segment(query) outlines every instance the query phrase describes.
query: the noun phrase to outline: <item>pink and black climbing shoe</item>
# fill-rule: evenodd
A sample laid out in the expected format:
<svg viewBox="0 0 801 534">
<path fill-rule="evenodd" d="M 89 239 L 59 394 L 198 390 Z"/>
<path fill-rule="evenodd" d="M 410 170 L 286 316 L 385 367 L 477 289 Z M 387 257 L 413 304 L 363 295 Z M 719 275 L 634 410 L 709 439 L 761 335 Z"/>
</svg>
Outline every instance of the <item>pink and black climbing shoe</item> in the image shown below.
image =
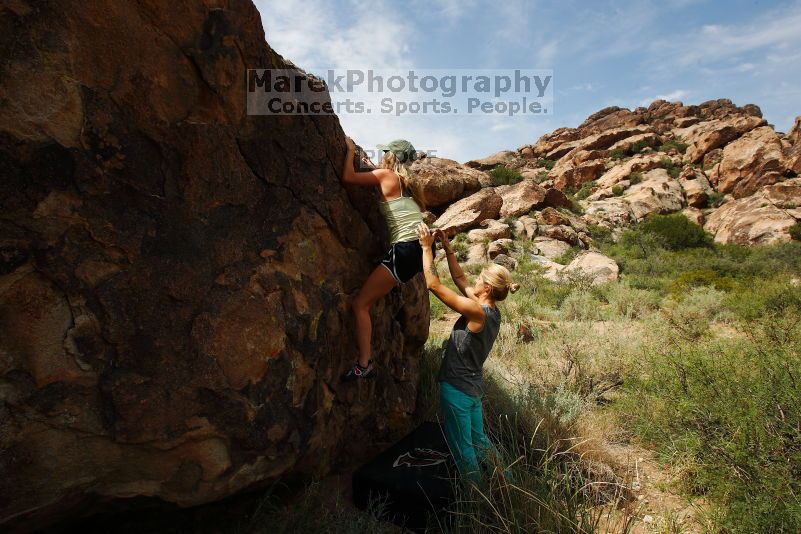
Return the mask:
<svg viewBox="0 0 801 534">
<path fill-rule="evenodd" d="M 362 367 L 359 363 L 355 363 L 348 371 L 341 376 L 341 380 L 344 382 L 352 382 L 357 380 L 374 378 L 375 375 L 372 360 L 370 360 L 367 367 Z"/>
</svg>

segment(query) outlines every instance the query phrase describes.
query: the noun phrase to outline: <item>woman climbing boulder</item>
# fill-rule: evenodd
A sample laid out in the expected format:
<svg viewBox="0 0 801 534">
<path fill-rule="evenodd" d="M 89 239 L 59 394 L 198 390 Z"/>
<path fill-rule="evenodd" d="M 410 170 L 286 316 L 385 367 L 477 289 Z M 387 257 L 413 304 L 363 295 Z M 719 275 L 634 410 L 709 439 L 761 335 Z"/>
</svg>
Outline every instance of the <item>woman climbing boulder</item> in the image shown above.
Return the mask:
<svg viewBox="0 0 801 534">
<path fill-rule="evenodd" d="M 352 140 L 348 136 L 346 157 L 341 179 L 343 183 L 372 187 L 378 186 L 382 199 L 379 204 L 380 210 L 388 225 L 391 245 L 380 264 L 375 267 L 352 302 L 352 307 L 355 318 L 358 353 L 357 361 L 340 378 L 347 382 L 374 377 L 374 367 L 371 355 L 372 322 L 370 316 L 370 310 L 375 303 L 397 285 L 405 283 L 422 270 L 422 253 L 416 230 L 418 225 L 422 223 L 425 200 L 419 183 L 408 167 L 417 158 L 416 150 L 410 142 L 400 139 L 378 147 L 385 152 L 378 168 L 363 172 L 356 172 L 353 167 L 353 158 L 356 149 Z"/>
</svg>

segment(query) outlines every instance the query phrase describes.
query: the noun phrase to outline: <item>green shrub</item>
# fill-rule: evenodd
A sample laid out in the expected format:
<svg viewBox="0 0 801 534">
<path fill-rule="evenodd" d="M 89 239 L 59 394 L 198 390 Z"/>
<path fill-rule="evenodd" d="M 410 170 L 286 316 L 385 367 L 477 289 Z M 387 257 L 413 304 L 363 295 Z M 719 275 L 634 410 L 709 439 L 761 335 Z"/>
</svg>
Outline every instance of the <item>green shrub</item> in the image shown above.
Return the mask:
<svg viewBox="0 0 801 534">
<path fill-rule="evenodd" d="M 593 224 L 588 224 L 588 233 L 593 240 L 597 245 L 612 243 L 612 230 L 604 226 Z"/>
<path fill-rule="evenodd" d="M 544 168 L 548 170 L 551 170 L 554 166 L 556 162 L 555 160 L 544 159 L 540 159 L 536 161 L 535 166 Z"/>
<path fill-rule="evenodd" d="M 523 177 L 518 170 L 509 168 L 504 166 L 498 166 L 488 172 L 493 186 L 506 185 L 511 185 L 522 181 Z"/>
<path fill-rule="evenodd" d="M 684 154 L 688 148 L 687 144 L 674 140 L 669 140 L 663 144 L 659 147 L 659 151 L 663 152 L 667 152 L 672 149 L 676 149 L 679 153 Z"/>
<path fill-rule="evenodd" d="M 708 194 L 708 206 L 716 208 L 723 204 L 725 200 L 725 195 L 716 191 L 713 191 Z"/>
<path fill-rule="evenodd" d="M 692 222 L 684 214 L 670 214 L 668 215 L 650 215 L 636 227 L 636 231 L 659 236 L 667 249 L 674 250 L 696 247 L 707 247 L 712 245 L 711 236 L 704 231 L 702 227 Z"/>
<path fill-rule="evenodd" d="M 790 235 L 793 239 L 797 241 L 801 241 L 801 223 L 795 223 L 789 230 Z"/>
<path fill-rule="evenodd" d="M 591 195 L 596 184 L 596 181 L 592 181 L 586 182 L 582 184 L 580 189 L 575 193 L 574 197 L 578 200 L 583 200 Z"/>
<path fill-rule="evenodd" d="M 623 186 L 619 185 L 616 185 L 612 187 L 612 192 L 614 196 L 621 196 L 624 192 L 625 190 Z"/>
<path fill-rule="evenodd" d="M 801 508 L 798 497 L 801 491 L 801 393 L 796 372 L 801 366 L 801 324 L 798 320 L 798 307 L 785 302 L 774 309 L 770 299 L 752 308 L 753 319 L 740 323 L 737 328 L 749 330 L 749 336 L 699 337 L 692 323 L 720 307 L 720 295 L 708 287 L 694 290 L 705 294 L 698 299 L 696 314 L 688 313 L 680 324 L 653 324 L 670 343 L 655 344 L 642 354 L 638 371 L 625 382 L 625 397 L 619 406 L 630 418 L 636 433 L 660 450 L 665 461 L 675 466 L 683 466 L 682 481 L 687 492 L 703 496 L 709 507 L 710 532 L 736 534 L 801 532 Z M 762 289 L 737 296 L 742 301 L 766 292 Z M 786 282 L 782 290 L 775 284 L 774 297 L 790 291 Z M 775 336 L 777 320 L 783 327 L 783 336 Z M 771 308 L 774 315 L 762 317 Z M 683 329 L 689 322 L 691 326 L 687 333 Z"/>
<path fill-rule="evenodd" d="M 677 178 L 680 174 L 682 169 L 682 165 L 674 163 L 672 159 L 668 158 L 663 158 L 660 162 L 660 166 L 665 169 L 672 178 Z"/>
<path fill-rule="evenodd" d="M 576 246 L 572 246 L 571 248 L 566 251 L 561 255 L 555 258 L 553 261 L 562 265 L 568 265 L 577 255 L 580 251 L 582 249 Z"/>
<path fill-rule="evenodd" d="M 590 292 L 580 292 L 574 291 L 564 300 L 560 308 L 564 318 L 567 320 L 578 321 L 591 321 L 601 319 L 601 312 L 599 303 Z"/>
<path fill-rule="evenodd" d="M 649 141 L 645 140 L 641 140 L 632 144 L 632 145 L 629 149 L 629 154 L 636 154 L 640 153 L 644 149 L 650 147 Z"/>
<path fill-rule="evenodd" d="M 697 287 L 712 287 L 721 291 L 730 291 L 734 289 L 736 285 L 734 280 L 730 277 L 726 276 L 722 276 L 715 270 L 706 268 L 706 269 L 689 270 L 681 273 L 674 280 L 672 286 L 672 291 L 675 295 L 679 296 Z"/>
<path fill-rule="evenodd" d="M 643 317 L 659 308 L 660 300 L 659 294 L 653 291 L 635 288 L 624 282 L 605 284 L 600 290 L 608 303 L 611 312 L 617 317 L 627 319 L 637 319 Z"/>
<path fill-rule="evenodd" d="M 608 155 L 612 160 L 620 160 L 625 158 L 629 155 L 626 150 L 619 148 L 609 150 Z"/>
<path fill-rule="evenodd" d="M 636 171 L 631 173 L 628 177 L 628 179 L 631 185 L 635 185 L 641 183 L 643 177 L 641 172 Z"/>
</svg>

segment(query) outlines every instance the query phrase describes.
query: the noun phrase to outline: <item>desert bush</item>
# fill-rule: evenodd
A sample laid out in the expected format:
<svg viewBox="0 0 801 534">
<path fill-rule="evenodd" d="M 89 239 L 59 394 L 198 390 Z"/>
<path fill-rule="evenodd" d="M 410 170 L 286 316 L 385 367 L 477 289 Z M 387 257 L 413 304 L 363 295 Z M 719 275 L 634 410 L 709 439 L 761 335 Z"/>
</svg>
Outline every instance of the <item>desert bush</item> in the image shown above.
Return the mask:
<svg viewBox="0 0 801 534">
<path fill-rule="evenodd" d="M 667 152 L 672 149 L 676 149 L 679 153 L 684 154 L 688 148 L 687 144 L 680 142 L 676 140 L 669 140 L 662 144 L 659 148 L 659 152 Z"/>
<path fill-rule="evenodd" d="M 596 184 L 596 181 L 592 181 L 586 182 L 582 184 L 580 189 L 574 194 L 575 199 L 579 200 L 583 200 L 591 195 Z"/>
<path fill-rule="evenodd" d="M 683 272 L 676 276 L 672 284 L 671 291 L 678 299 L 685 293 L 693 288 L 700 287 L 712 287 L 721 291 L 729 291 L 735 288 L 735 282 L 730 276 L 723 276 L 718 272 L 712 269 L 697 269 Z"/>
<path fill-rule="evenodd" d="M 573 291 L 565 298 L 560 307 L 563 316 L 566 320 L 577 321 L 584 321 L 597 320 L 601 319 L 600 303 L 596 300 L 590 292 Z"/>
<path fill-rule="evenodd" d="M 789 233 L 792 238 L 797 241 L 801 241 L 801 223 L 796 222 L 789 230 Z"/>
<path fill-rule="evenodd" d="M 673 250 L 696 247 L 711 246 L 711 236 L 704 231 L 702 227 L 692 222 L 684 214 L 676 214 L 662 215 L 652 214 L 637 226 L 636 231 L 652 234 L 658 236 L 664 244 L 665 248 Z"/>
<path fill-rule="evenodd" d="M 612 192 L 614 196 L 620 196 L 624 193 L 625 189 L 622 185 L 614 185 L 612 188 Z"/>
<path fill-rule="evenodd" d="M 725 201 L 725 195 L 716 191 L 713 191 L 708 194 L 708 205 L 711 207 L 716 208 L 722 205 Z"/>
<path fill-rule="evenodd" d="M 710 288 L 694 289 L 696 310 L 708 318 L 724 298 L 739 299 L 748 311 L 745 316 L 755 318 L 739 324 L 749 335 L 717 337 L 703 336 L 674 323 L 663 324 L 665 344 L 651 346 L 644 354 L 635 373 L 625 382 L 627 394 L 619 405 L 639 434 L 662 452 L 666 461 L 684 464 L 686 471 L 681 479 L 687 492 L 705 497 L 711 507 L 709 516 L 716 532 L 739 533 L 801 532 L 801 508 L 797 500 L 801 487 L 801 390 L 797 383 L 796 371 L 801 363 L 801 324 L 798 320 L 800 296 L 781 297 L 795 292 L 772 281 L 773 290 L 765 288 L 728 297 Z M 773 337 L 777 321 L 787 327 L 782 338 Z M 689 306 L 687 299 L 680 306 Z"/>
<path fill-rule="evenodd" d="M 627 282 L 612 282 L 598 288 L 598 292 L 601 296 L 609 305 L 609 310 L 613 318 L 632 319 L 636 319 L 641 318 L 652 312 L 656 311 L 659 307 L 661 299 L 659 293 L 652 291 L 631 287 Z"/>
<path fill-rule="evenodd" d="M 629 174 L 628 179 L 631 185 L 635 185 L 641 183 L 642 181 L 643 176 L 641 172 L 636 171 Z"/>
<path fill-rule="evenodd" d="M 544 159 L 540 159 L 536 161 L 535 166 L 538 167 L 544 168 L 548 170 L 554 169 L 553 168 L 556 162 L 555 160 Z"/>
<path fill-rule="evenodd" d="M 498 166 L 488 172 L 493 186 L 506 185 L 511 185 L 522 181 L 523 177 L 518 170 L 509 168 L 504 166 Z"/>
<path fill-rule="evenodd" d="M 660 166 L 665 169 L 668 173 L 670 177 L 674 178 L 678 178 L 680 174 L 682 169 L 682 165 L 674 163 L 672 159 L 668 158 L 663 158 L 660 162 Z"/>
</svg>

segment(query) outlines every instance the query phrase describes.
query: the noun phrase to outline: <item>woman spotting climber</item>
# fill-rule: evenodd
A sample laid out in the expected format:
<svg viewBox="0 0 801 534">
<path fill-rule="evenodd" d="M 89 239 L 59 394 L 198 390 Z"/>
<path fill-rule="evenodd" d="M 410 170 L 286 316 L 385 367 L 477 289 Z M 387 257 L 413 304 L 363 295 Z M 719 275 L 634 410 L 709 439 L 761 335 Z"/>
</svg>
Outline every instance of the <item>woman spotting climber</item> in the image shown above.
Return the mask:
<svg viewBox="0 0 801 534">
<path fill-rule="evenodd" d="M 374 376 L 371 354 L 372 325 L 369 311 L 376 301 L 388 293 L 397 284 L 405 283 L 422 270 L 422 253 L 416 230 L 423 219 L 422 213 L 425 209 L 425 201 L 419 184 L 408 167 L 417 156 L 415 148 L 407 140 L 395 140 L 378 148 L 385 152 L 378 168 L 363 172 L 355 172 L 352 164 L 356 146 L 348 136 L 346 141 L 347 149 L 342 177 L 344 183 L 366 186 L 379 186 L 383 201 L 378 204 L 389 228 L 391 246 L 381 262 L 368 277 L 352 304 L 356 323 L 358 351 L 358 361 L 341 377 L 343 381 L 353 381 Z"/>
<path fill-rule="evenodd" d="M 445 437 L 460 473 L 463 479 L 480 482 L 479 461 L 492 447 L 484 432 L 481 399 L 483 392 L 482 368 L 499 331 L 501 316 L 496 304 L 519 289 L 519 285 L 512 282 L 509 271 L 501 265 L 491 264 L 483 269 L 472 286 L 468 282 L 445 233 L 438 229 L 432 234 L 424 223 L 417 230 L 423 256 L 423 266 L 427 287 L 446 305 L 461 315 L 453 327 L 437 379 L 440 384 L 440 405 Z M 455 284 L 464 296 L 459 295 L 441 283 L 434 262 L 434 257 L 431 246 L 435 239 L 439 239 L 445 251 L 451 276 Z"/>
</svg>

